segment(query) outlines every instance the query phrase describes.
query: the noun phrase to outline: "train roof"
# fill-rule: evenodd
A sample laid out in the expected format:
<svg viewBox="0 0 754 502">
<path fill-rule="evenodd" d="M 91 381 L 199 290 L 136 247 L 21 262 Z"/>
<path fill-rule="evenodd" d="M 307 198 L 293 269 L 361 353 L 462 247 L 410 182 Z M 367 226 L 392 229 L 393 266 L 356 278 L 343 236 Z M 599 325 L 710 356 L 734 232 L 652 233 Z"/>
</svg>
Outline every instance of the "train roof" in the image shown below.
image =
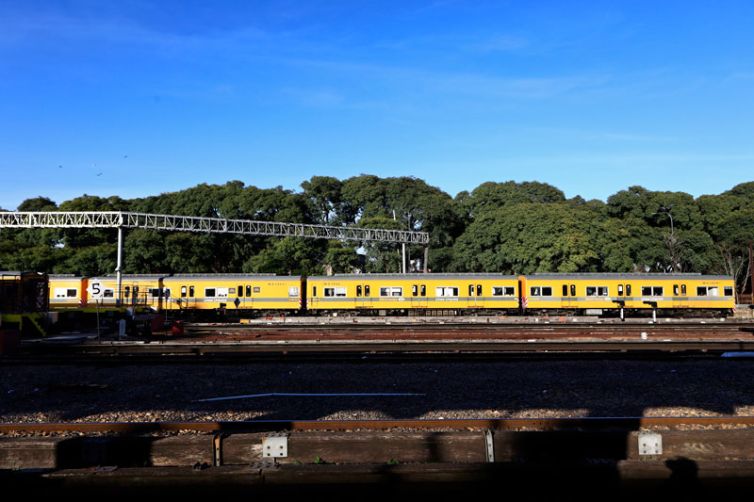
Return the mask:
<svg viewBox="0 0 754 502">
<path fill-rule="evenodd" d="M 493 273 L 411 273 L 407 274 L 385 273 L 365 273 L 363 274 L 337 274 L 330 276 L 311 276 L 307 279 L 326 280 L 358 280 L 381 279 L 397 280 L 402 279 L 428 280 L 435 279 L 460 279 L 483 278 L 488 279 L 492 278 L 505 279 L 517 279 L 518 276 Z"/>
<path fill-rule="evenodd" d="M 612 279 L 635 280 L 653 279 L 656 280 L 691 280 L 695 279 L 714 280 L 732 280 L 732 277 L 723 275 L 705 275 L 698 273 L 536 273 L 525 277 L 533 279 Z"/>
</svg>

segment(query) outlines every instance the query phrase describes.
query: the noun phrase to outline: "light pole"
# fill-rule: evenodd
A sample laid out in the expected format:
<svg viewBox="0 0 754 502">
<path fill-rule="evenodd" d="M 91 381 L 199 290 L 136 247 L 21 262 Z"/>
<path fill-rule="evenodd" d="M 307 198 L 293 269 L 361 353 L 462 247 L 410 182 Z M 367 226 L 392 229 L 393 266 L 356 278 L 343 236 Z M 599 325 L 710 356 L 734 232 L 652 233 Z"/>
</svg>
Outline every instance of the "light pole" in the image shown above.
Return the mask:
<svg viewBox="0 0 754 502">
<path fill-rule="evenodd" d="M 668 245 L 670 253 L 671 265 L 671 272 L 675 272 L 677 259 L 676 260 L 675 247 L 674 224 L 672 213 L 672 205 L 666 206 L 662 206 L 653 214 L 658 214 L 662 212 L 668 215 L 669 219 L 670 219 L 671 229 L 670 235 L 668 241 Z"/>
</svg>

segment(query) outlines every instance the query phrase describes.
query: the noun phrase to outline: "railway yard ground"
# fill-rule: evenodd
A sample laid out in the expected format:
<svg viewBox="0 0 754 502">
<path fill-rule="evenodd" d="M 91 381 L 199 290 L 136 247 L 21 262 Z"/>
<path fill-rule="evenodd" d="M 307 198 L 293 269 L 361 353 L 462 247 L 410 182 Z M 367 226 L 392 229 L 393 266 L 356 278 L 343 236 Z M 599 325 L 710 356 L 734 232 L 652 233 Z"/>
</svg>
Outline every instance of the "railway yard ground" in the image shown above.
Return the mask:
<svg viewBox="0 0 754 502">
<path fill-rule="evenodd" d="M 482 494 L 488 489 L 517 490 L 519 500 L 556 499 L 684 497 L 688 499 L 733 498 L 754 486 L 754 325 L 750 321 L 703 319 L 650 323 L 644 318 L 624 322 L 551 319 L 512 323 L 477 321 L 434 323 L 392 320 L 391 324 L 345 320 L 288 324 L 267 319 L 241 324 L 187 323 L 183 334 L 119 339 L 112 333 L 66 333 L 57 338 L 24 341 L 17 350 L 0 357 L 0 478 L 39 494 L 58 488 L 81 494 L 133 496 L 145 488 L 168 493 L 254 495 L 273 498 L 286 495 L 386 497 Z"/>
</svg>

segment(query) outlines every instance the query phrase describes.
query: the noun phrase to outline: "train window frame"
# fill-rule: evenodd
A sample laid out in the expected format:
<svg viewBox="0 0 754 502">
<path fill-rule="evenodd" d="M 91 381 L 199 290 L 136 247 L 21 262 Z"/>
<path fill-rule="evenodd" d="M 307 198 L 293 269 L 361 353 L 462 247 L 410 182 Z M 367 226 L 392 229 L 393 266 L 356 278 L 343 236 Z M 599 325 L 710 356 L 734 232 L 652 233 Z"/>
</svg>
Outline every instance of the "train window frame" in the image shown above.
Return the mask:
<svg viewBox="0 0 754 502">
<path fill-rule="evenodd" d="M 609 287 L 605 286 L 586 286 L 586 297 L 605 297 L 609 296 Z"/>
<path fill-rule="evenodd" d="M 235 295 L 236 293 L 236 288 L 234 287 L 229 287 L 228 290 L 228 295 Z"/>
<path fill-rule="evenodd" d="M 242 285 L 238 285 L 237 288 L 237 296 L 240 298 L 244 297 L 243 296 L 244 290 L 243 292 L 243 287 Z"/>
<path fill-rule="evenodd" d="M 341 287 L 336 286 L 332 287 L 327 287 L 323 288 L 324 297 L 343 298 L 347 296 L 347 291 L 346 287 Z"/>
<path fill-rule="evenodd" d="M 371 289 L 369 284 L 366 284 L 364 288 L 364 296 L 366 297 L 370 297 Z"/>
<path fill-rule="evenodd" d="M 459 288 L 455 286 L 437 286 L 435 289 L 435 296 L 438 298 L 459 298 Z"/>
<path fill-rule="evenodd" d="M 125 286 L 124 289 L 124 297 L 126 298 L 130 298 L 131 289 L 129 286 Z"/>
<path fill-rule="evenodd" d="M 477 284 L 476 287 L 476 295 L 477 297 L 481 297 L 483 293 L 483 288 L 481 284 Z"/>
<path fill-rule="evenodd" d="M 530 286 L 530 296 L 545 297 L 552 297 L 552 290 L 553 290 L 552 286 Z"/>
<path fill-rule="evenodd" d="M 291 297 L 298 297 L 299 295 L 299 288 L 296 286 L 290 286 L 288 290 L 288 296 Z"/>
<path fill-rule="evenodd" d="M 687 289 L 686 284 L 681 284 L 681 294 L 682 296 L 686 296 L 687 294 Z"/>
<path fill-rule="evenodd" d="M 245 296 L 248 297 L 252 296 L 252 286 L 250 285 L 246 285 L 245 288 Z"/>
<path fill-rule="evenodd" d="M 499 297 L 511 297 L 515 296 L 515 287 L 511 286 L 492 286 L 492 296 Z"/>
<path fill-rule="evenodd" d="M 474 286 L 473 284 L 469 284 L 468 287 L 468 295 L 469 297 L 473 297 L 474 295 Z"/>
<path fill-rule="evenodd" d="M 625 296 L 623 295 L 624 291 L 624 285 L 622 284 L 618 284 L 617 288 L 618 296 Z"/>
<path fill-rule="evenodd" d="M 161 293 L 159 288 L 149 288 L 148 292 L 151 298 L 157 298 L 161 297 Z"/>
<path fill-rule="evenodd" d="M 422 297 L 426 297 L 426 293 L 427 289 L 425 284 L 422 284 L 420 287 L 420 296 Z"/>
<path fill-rule="evenodd" d="M 363 292 L 362 285 L 357 285 L 356 288 L 356 295 L 357 297 L 361 297 Z"/>
<path fill-rule="evenodd" d="M 418 285 L 414 284 L 411 288 L 412 292 L 412 296 L 414 297 L 418 296 Z"/>
<path fill-rule="evenodd" d="M 189 298 L 194 298 L 195 296 L 195 287 L 192 285 L 190 285 L 189 288 Z"/>
<path fill-rule="evenodd" d="M 562 287 L 562 295 L 563 297 L 567 297 L 568 295 L 568 286 L 567 284 L 563 284 Z"/>
<path fill-rule="evenodd" d="M 114 296 L 114 290 L 112 289 L 105 289 L 103 292 L 103 298 L 113 298 Z"/>
<path fill-rule="evenodd" d="M 216 294 L 216 288 L 205 288 L 204 291 L 204 297 L 207 298 L 214 298 Z"/>
<path fill-rule="evenodd" d="M 316 286 L 312 286 L 312 297 L 316 297 L 317 295 L 317 286 L 315 285 Z"/>
<path fill-rule="evenodd" d="M 399 286 L 386 286 L 384 287 L 380 287 L 379 293 L 380 297 L 403 297 L 403 288 Z"/>
<path fill-rule="evenodd" d="M 627 297 L 631 296 L 632 289 L 631 284 L 626 284 L 625 287 L 625 294 Z"/>
<path fill-rule="evenodd" d="M 724 286 L 724 296 L 726 297 L 730 297 L 734 296 L 734 288 L 731 286 Z"/>
</svg>

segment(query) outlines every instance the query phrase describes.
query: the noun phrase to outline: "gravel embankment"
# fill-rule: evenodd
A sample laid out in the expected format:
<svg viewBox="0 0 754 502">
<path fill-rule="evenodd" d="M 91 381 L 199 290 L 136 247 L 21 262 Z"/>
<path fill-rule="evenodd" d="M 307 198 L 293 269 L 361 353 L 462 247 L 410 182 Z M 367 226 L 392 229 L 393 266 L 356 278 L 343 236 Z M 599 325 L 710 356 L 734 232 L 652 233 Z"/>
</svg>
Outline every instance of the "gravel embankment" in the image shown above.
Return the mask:
<svg viewBox="0 0 754 502">
<path fill-rule="evenodd" d="M 477 363 L 412 363 L 292 364 L 103 366 L 0 366 L 0 422 L 95 421 L 181 421 L 283 419 L 497 418 L 518 417 L 627 416 L 693 416 L 754 415 L 754 360 L 686 361 L 667 362 L 637 361 L 552 361 Z M 416 396 L 274 396 L 207 402 L 196 400 L 216 397 L 271 393 L 412 393 Z"/>
</svg>

